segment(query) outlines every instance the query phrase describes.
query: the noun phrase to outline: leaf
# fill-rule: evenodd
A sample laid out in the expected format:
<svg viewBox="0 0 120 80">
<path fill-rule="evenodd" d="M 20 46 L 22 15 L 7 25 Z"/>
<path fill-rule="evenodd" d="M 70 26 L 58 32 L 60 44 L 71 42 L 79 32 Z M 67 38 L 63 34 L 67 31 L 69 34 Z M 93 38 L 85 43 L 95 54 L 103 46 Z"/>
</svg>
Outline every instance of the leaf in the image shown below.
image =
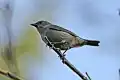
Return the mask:
<svg viewBox="0 0 120 80">
<path fill-rule="evenodd" d="M 33 53 L 34 54 L 38 52 L 38 46 L 39 44 L 38 43 L 40 42 L 40 38 L 35 29 L 31 28 L 28 28 L 25 32 L 19 39 L 19 44 L 17 45 L 15 50 L 17 50 L 15 52 L 17 53 L 16 56 L 20 56 L 21 54 L 28 53 Z"/>
</svg>

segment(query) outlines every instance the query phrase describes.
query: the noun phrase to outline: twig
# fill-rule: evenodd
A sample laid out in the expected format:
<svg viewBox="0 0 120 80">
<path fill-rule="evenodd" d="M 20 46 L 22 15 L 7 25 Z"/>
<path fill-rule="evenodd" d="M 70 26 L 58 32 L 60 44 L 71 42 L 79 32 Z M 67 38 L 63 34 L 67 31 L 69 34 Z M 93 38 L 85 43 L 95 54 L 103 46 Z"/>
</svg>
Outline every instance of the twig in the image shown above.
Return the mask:
<svg viewBox="0 0 120 80">
<path fill-rule="evenodd" d="M 86 77 L 76 68 L 75 67 L 75 66 L 70 63 L 61 52 L 62 51 L 60 51 L 53 46 L 49 41 L 46 36 L 45 38 L 48 43 L 47 45 L 53 49 L 59 56 L 62 61 L 63 64 L 65 64 L 74 72 L 83 80 L 88 80 L 87 77 Z"/>
<path fill-rule="evenodd" d="M 18 70 L 17 72 L 16 59 L 16 57 L 12 50 L 12 32 L 11 28 L 12 16 L 12 7 L 11 9 L 10 4 L 8 0 L 7 3 L 6 1 L 3 5 L 5 6 L 2 8 L 0 8 L 1 11 L 2 9 L 4 20 L 3 18 L 4 22 L 4 25 L 6 29 L 8 39 L 7 48 L 6 46 L 4 52 L 2 52 L 2 56 L 10 71 L 10 72 L 0 70 L 0 74 L 5 76 L 14 80 L 22 80 L 16 76 L 16 75 L 11 74 L 13 73 L 16 74 L 17 74 Z M 12 73 L 10 73 L 11 71 Z"/>
<path fill-rule="evenodd" d="M 18 77 L 14 75 L 9 72 L 0 70 L 0 74 L 5 76 L 13 80 L 23 80 Z"/>
<path fill-rule="evenodd" d="M 16 53 L 13 52 L 14 48 L 13 49 L 12 38 L 12 31 L 11 27 L 13 14 L 13 10 L 12 7 L 11 7 L 9 2 L 6 2 L 5 6 L 5 10 L 3 12 L 4 21 L 4 25 L 6 29 L 7 39 L 8 39 L 6 47 L 5 46 L 4 53 L 2 55 L 3 59 L 8 67 L 10 71 L 11 72 L 15 74 L 19 75 L 19 70 L 17 66 Z"/>
<path fill-rule="evenodd" d="M 90 76 L 89 76 L 87 72 L 86 73 L 86 74 L 89 80 L 92 80 Z"/>
</svg>

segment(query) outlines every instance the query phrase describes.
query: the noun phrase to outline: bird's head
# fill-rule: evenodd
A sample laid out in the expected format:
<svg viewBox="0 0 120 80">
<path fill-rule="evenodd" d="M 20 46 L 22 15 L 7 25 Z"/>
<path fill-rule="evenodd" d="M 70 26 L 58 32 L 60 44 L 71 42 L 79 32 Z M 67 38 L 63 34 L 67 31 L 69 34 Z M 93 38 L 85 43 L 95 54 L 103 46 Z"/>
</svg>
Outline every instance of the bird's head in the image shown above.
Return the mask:
<svg viewBox="0 0 120 80">
<path fill-rule="evenodd" d="M 35 23 L 31 24 L 33 26 L 37 28 L 45 28 L 47 24 L 48 25 L 52 23 L 45 21 L 41 20 L 43 21 L 39 21 Z"/>
</svg>

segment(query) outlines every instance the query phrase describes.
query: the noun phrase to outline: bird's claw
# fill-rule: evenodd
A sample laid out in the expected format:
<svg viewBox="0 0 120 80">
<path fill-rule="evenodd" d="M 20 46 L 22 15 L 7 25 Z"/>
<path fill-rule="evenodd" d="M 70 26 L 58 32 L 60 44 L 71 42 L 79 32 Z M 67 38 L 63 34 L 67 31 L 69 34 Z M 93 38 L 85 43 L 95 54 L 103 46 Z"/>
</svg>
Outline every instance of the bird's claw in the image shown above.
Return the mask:
<svg viewBox="0 0 120 80">
<path fill-rule="evenodd" d="M 66 54 L 64 53 L 62 53 L 62 57 L 61 58 L 63 63 L 65 63 L 65 58 Z"/>
<path fill-rule="evenodd" d="M 65 63 L 65 55 L 63 55 L 61 59 L 62 59 L 62 63 Z"/>
<path fill-rule="evenodd" d="M 64 58 L 66 55 L 64 52 L 63 54 Z"/>
</svg>

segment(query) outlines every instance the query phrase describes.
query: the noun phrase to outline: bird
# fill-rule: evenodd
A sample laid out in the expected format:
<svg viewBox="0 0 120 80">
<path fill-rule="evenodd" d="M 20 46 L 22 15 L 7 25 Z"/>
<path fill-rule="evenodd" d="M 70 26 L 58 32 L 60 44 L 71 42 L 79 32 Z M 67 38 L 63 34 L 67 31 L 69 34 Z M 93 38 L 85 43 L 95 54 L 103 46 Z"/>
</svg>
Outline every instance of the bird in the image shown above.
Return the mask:
<svg viewBox="0 0 120 80">
<path fill-rule="evenodd" d="M 42 40 L 46 43 L 47 46 L 47 42 L 45 38 L 47 38 L 48 41 L 57 49 L 61 51 L 65 51 L 62 53 L 65 54 L 67 50 L 71 49 L 72 48 L 81 47 L 85 45 L 94 46 L 99 46 L 100 41 L 96 40 L 92 40 L 84 39 L 80 37 L 73 32 L 69 30 L 59 26 L 55 24 L 53 24 L 50 22 L 43 20 L 39 21 L 38 21 L 34 23 L 30 24 L 31 25 L 35 27 L 41 36 Z"/>
</svg>

